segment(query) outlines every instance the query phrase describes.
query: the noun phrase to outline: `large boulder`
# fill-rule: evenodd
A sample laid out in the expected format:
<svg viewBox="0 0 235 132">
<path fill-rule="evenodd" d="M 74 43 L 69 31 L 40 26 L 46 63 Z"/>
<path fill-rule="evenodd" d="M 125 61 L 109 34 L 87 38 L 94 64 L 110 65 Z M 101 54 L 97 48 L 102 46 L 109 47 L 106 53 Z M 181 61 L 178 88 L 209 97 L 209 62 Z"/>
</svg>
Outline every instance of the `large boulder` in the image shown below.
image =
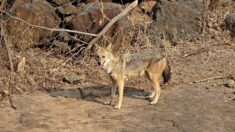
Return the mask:
<svg viewBox="0 0 235 132">
<path fill-rule="evenodd" d="M 85 32 L 92 33 L 96 34 L 100 32 L 111 19 L 118 15 L 121 11 L 121 5 L 116 4 L 109 2 L 104 3 L 96 2 L 94 3 L 90 3 L 81 7 L 80 8 L 76 16 L 72 18 L 71 23 L 72 25 L 72 29 Z M 121 19 L 113 25 L 105 35 L 106 35 L 109 40 L 113 43 L 121 43 L 121 42 L 126 35 L 127 31 L 131 26 L 131 22 L 126 18 L 128 17 L 124 17 Z M 89 42 L 92 38 L 89 36 L 78 35 L 78 38 L 82 39 L 84 41 Z"/>
<path fill-rule="evenodd" d="M 149 25 L 150 32 L 150 36 L 158 36 L 156 37 L 151 37 L 151 40 L 154 41 L 159 40 L 159 38 L 163 38 L 169 40 L 174 40 L 184 39 L 182 40 L 194 38 L 195 36 L 199 35 L 202 30 L 203 5 L 202 5 L 200 1 L 196 0 L 192 1 L 181 0 L 173 1 L 175 0 L 171 1 L 166 1 L 158 2 L 154 8 L 153 9 L 153 19 L 154 19 L 153 23 Z"/>
<path fill-rule="evenodd" d="M 20 2 L 22 3 L 16 2 L 14 3 L 10 11 L 10 13 L 16 17 L 21 19 L 32 25 L 42 26 L 50 28 L 58 28 L 59 24 L 59 19 L 56 14 L 53 7 L 45 1 L 35 1 L 31 2 Z M 13 19 L 9 19 L 9 22 L 7 23 L 8 35 L 9 39 L 16 47 L 24 49 L 33 46 L 35 46 L 44 42 L 48 40 L 53 34 L 53 32 L 46 30 L 44 30 L 39 28 L 31 27 L 28 25 L 18 20 Z"/>
<path fill-rule="evenodd" d="M 70 0 L 51 0 L 50 2 L 59 6 L 67 3 L 70 3 Z"/>
<path fill-rule="evenodd" d="M 75 2 L 78 3 L 81 1 L 79 0 L 74 1 L 66 0 L 50 0 L 49 3 L 53 6 L 58 9 L 59 12 L 63 15 L 69 15 L 75 12 L 76 12 L 76 5 L 78 4 L 74 4 Z"/>
<path fill-rule="evenodd" d="M 59 12 L 64 15 L 69 15 L 75 13 L 77 9 L 76 6 L 72 5 L 72 3 L 65 3 L 67 4 L 63 4 L 63 5 L 58 7 Z"/>
<path fill-rule="evenodd" d="M 233 37 L 235 37 L 235 13 L 231 13 L 233 14 L 229 14 L 226 18 L 225 20 L 226 28 L 231 31 L 232 38 Z"/>
</svg>

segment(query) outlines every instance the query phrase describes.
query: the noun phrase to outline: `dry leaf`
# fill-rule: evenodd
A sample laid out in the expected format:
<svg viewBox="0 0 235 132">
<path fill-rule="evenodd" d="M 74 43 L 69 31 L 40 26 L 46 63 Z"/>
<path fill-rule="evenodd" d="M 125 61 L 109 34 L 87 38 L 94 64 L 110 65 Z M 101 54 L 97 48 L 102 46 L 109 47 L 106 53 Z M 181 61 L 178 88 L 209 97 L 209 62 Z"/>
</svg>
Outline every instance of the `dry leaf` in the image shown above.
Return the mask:
<svg viewBox="0 0 235 132">
<path fill-rule="evenodd" d="M 21 61 L 20 61 L 18 65 L 17 70 L 19 73 L 24 73 L 25 71 L 25 57 L 23 57 Z"/>
</svg>

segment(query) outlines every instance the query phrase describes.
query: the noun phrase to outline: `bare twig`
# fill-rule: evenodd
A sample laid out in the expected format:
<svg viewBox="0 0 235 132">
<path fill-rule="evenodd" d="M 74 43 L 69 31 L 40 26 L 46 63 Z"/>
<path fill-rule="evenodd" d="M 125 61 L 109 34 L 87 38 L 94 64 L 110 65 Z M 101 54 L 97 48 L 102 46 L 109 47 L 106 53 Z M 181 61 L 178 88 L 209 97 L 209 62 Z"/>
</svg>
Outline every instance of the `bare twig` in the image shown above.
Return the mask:
<svg viewBox="0 0 235 132">
<path fill-rule="evenodd" d="M 16 109 L 15 105 L 13 103 L 11 95 L 9 94 L 8 96 L 10 104 L 13 109 Z"/>
<path fill-rule="evenodd" d="M 8 96 L 8 97 L 10 104 L 13 109 L 16 109 L 15 105 L 13 103 L 11 95 L 12 89 L 13 73 L 13 72 L 9 74 L 9 78 L 8 85 L 9 88 L 8 89 L 9 92 L 4 93 Z"/>
<path fill-rule="evenodd" d="M 216 76 L 214 77 L 208 78 L 196 81 L 188 82 L 189 84 L 196 83 L 205 82 L 206 81 L 218 79 L 226 78 L 226 76 Z"/>
<path fill-rule="evenodd" d="M 35 25 L 31 24 L 24 20 L 17 17 L 13 16 L 9 13 L 3 10 L 0 10 L 0 12 L 1 12 L 9 16 L 13 19 L 17 20 L 31 27 L 43 29 L 51 31 L 66 32 L 74 33 L 79 34 L 87 35 L 91 36 L 95 36 L 94 37 L 98 35 L 95 34 L 84 32 L 73 30 L 64 29 L 50 28 L 42 26 Z"/>
<path fill-rule="evenodd" d="M 182 56 L 183 58 L 193 55 L 203 52 L 208 51 L 210 47 L 215 46 L 226 46 L 224 45 L 228 46 L 226 45 L 231 46 L 231 44 L 229 43 L 223 43 L 221 44 L 213 44 L 199 49 L 190 53 L 187 53 Z"/>
<path fill-rule="evenodd" d="M 9 61 L 10 65 L 10 70 L 13 71 L 14 71 L 14 68 L 12 58 L 12 54 L 11 49 L 7 40 L 6 34 L 5 33 L 5 29 L 2 23 L 1 25 L 1 33 L 3 37 L 5 44 L 6 48 Z"/>
<path fill-rule="evenodd" d="M 183 57 L 183 58 L 193 55 L 203 52 L 207 51 L 209 49 L 203 48 L 200 49 L 190 53 L 186 53 Z"/>
<path fill-rule="evenodd" d="M 136 0 L 133 2 L 125 9 L 120 13 L 112 19 L 111 20 L 103 29 L 100 33 L 97 34 L 96 38 L 95 38 L 90 42 L 89 43 L 85 50 L 85 51 L 90 49 L 96 42 L 97 41 L 106 33 L 111 26 L 121 18 L 127 14 L 129 12 L 138 4 L 138 0 Z"/>
</svg>

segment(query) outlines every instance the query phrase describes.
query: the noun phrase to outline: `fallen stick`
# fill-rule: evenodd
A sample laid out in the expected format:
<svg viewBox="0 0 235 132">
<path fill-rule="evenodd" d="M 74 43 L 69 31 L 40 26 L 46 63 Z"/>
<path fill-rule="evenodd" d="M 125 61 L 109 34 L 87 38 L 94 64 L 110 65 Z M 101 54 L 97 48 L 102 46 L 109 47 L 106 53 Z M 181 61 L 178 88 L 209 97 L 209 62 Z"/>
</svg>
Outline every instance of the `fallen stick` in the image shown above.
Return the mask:
<svg viewBox="0 0 235 132">
<path fill-rule="evenodd" d="M 96 38 L 95 38 L 89 42 L 89 43 L 85 50 L 83 51 L 89 50 L 96 42 L 97 41 L 105 34 L 112 25 L 124 16 L 129 12 L 138 4 L 138 0 L 133 1 L 131 4 L 129 4 L 127 8 L 123 10 L 123 11 L 113 18 L 111 20 L 103 29 L 102 31 L 97 34 Z"/>
<path fill-rule="evenodd" d="M 94 37 L 98 35 L 95 34 L 84 32 L 73 30 L 64 29 L 50 28 L 42 26 L 35 25 L 31 24 L 24 20 L 17 17 L 13 16 L 9 13 L 3 10 L 0 10 L 0 12 L 1 12 L 7 15 L 13 19 L 17 20 L 31 27 L 38 28 L 51 31 L 66 32 L 80 34 L 92 36 L 94 36 Z"/>
<path fill-rule="evenodd" d="M 196 81 L 188 82 L 189 84 L 196 83 L 205 82 L 206 81 L 218 79 L 226 78 L 226 76 L 215 76 L 217 77 L 213 77 L 200 80 Z"/>
<path fill-rule="evenodd" d="M 193 55 L 203 52 L 208 51 L 208 49 L 203 48 L 201 49 L 200 49 L 196 51 L 190 53 L 186 53 L 183 57 L 183 58 Z"/>
<path fill-rule="evenodd" d="M 215 46 L 222 46 L 227 45 L 231 46 L 231 44 L 229 43 L 223 43 L 221 44 L 214 44 L 201 48 L 198 50 L 194 51 L 190 53 L 187 53 L 182 56 L 183 58 L 193 55 L 203 52 L 208 51 L 210 47 Z"/>
<path fill-rule="evenodd" d="M 10 104 L 13 109 L 16 109 L 15 105 L 13 103 L 11 95 L 9 94 L 8 96 Z"/>
</svg>

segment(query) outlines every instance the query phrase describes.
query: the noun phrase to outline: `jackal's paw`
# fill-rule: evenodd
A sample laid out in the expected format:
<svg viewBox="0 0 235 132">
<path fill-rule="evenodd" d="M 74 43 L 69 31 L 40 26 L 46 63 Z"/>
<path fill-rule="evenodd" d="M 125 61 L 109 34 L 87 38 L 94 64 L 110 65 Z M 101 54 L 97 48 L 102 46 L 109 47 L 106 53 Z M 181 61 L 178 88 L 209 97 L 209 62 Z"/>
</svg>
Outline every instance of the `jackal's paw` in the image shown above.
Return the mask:
<svg viewBox="0 0 235 132">
<path fill-rule="evenodd" d="M 118 105 L 117 105 L 113 107 L 116 109 L 120 109 L 122 107 Z"/>
<path fill-rule="evenodd" d="M 154 100 L 149 103 L 152 105 L 153 105 L 157 103 L 158 101 L 159 100 Z"/>
</svg>

